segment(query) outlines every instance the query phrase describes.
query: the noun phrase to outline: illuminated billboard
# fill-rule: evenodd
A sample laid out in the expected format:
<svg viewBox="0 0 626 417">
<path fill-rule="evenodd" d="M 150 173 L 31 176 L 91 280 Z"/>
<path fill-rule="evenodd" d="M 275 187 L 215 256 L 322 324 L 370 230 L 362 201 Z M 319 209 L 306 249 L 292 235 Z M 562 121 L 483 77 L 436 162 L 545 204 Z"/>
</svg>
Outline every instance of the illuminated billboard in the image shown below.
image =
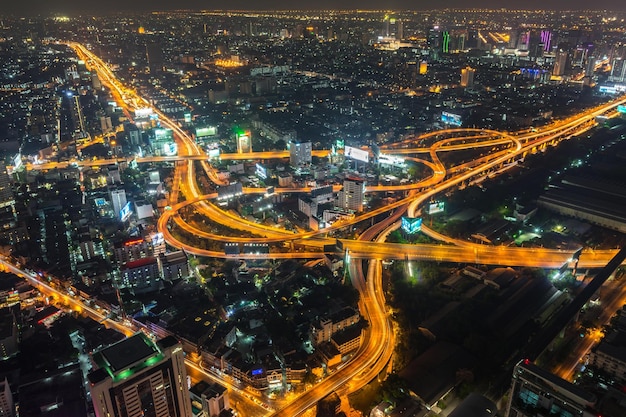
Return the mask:
<svg viewBox="0 0 626 417">
<path fill-rule="evenodd" d="M 15 170 L 19 169 L 22 165 L 22 157 L 21 153 L 19 153 L 15 155 L 13 159 L 14 167 Z"/>
<path fill-rule="evenodd" d="M 331 154 L 333 155 L 337 155 L 338 151 L 345 148 L 345 141 L 342 139 L 337 139 L 335 143 L 331 145 Z"/>
<path fill-rule="evenodd" d="M 208 126 L 210 127 L 197 128 L 196 131 L 196 137 L 199 138 L 210 136 L 215 136 L 217 133 L 217 128 L 213 126 Z"/>
<path fill-rule="evenodd" d="M 257 163 L 256 164 L 256 176 L 259 178 L 264 180 L 267 179 L 267 170 L 261 164 Z"/>
<path fill-rule="evenodd" d="M 348 146 L 345 146 L 344 151 L 344 157 L 364 162 L 369 162 L 369 152 L 361 149 Z"/>
<path fill-rule="evenodd" d="M 192 121 L 192 117 L 191 113 L 185 113 L 184 116 L 184 122 L 187 123 L 191 123 Z"/>
<path fill-rule="evenodd" d="M 599 90 L 601 93 L 614 94 L 625 92 L 626 92 L 626 85 L 624 84 L 615 84 L 611 85 L 603 85 L 599 86 Z"/>
<path fill-rule="evenodd" d="M 170 129 L 166 129 L 160 128 L 154 130 L 155 138 L 155 140 L 159 141 L 168 140 L 173 140 L 173 131 Z"/>
<path fill-rule="evenodd" d="M 429 204 L 428 211 L 429 214 L 435 214 L 440 213 L 445 211 L 445 202 L 438 201 L 434 201 Z"/>
<path fill-rule="evenodd" d="M 155 247 L 160 245 L 164 243 L 164 237 L 162 233 L 154 233 L 156 234 L 152 235 L 152 246 Z"/>
<path fill-rule="evenodd" d="M 462 120 L 461 115 L 443 111 L 441 115 L 441 121 L 446 124 L 448 124 L 454 126 L 462 126 Z"/>
<path fill-rule="evenodd" d="M 402 226 L 402 230 L 408 234 L 414 234 L 420 231 L 421 230 L 422 222 L 422 218 L 414 218 L 402 217 L 402 223 L 401 221 Z"/>
<path fill-rule="evenodd" d="M 220 155 L 220 149 L 218 148 L 214 148 L 216 149 L 209 149 L 207 153 L 210 159 L 219 159 Z"/>
<path fill-rule="evenodd" d="M 123 223 L 124 222 L 130 217 L 131 213 L 131 202 L 127 202 L 125 206 L 120 210 L 120 219 Z"/>
<path fill-rule="evenodd" d="M 384 154 L 380 154 L 378 161 L 379 163 L 384 165 L 388 165 L 401 168 L 406 168 L 406 163 L 404 158 L 391 155 Z"/>
<path fill-rule="evenodd" d="M 153 114 L 153 112 L 152 108 L 140 108 L 135 110 L 135 118 L 146 118 Z"/>
<path fill-rule="evenodd" d="M 163 155 L 168 156 L 175 156 L 177 153 L 177 144 L 174 142 L 168 142 L 163 144 Z"/>
</svg>

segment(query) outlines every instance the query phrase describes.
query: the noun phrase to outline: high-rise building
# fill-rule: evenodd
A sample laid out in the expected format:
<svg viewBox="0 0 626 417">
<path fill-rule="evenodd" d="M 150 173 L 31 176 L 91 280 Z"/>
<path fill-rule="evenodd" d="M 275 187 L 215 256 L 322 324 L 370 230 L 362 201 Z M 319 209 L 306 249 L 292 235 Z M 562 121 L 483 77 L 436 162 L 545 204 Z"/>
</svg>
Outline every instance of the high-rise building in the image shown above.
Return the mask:
<svg viewBox="0 0 626 417">
<path fill-rule="evenodd" d="M 566 66 L 567 65 L 568 53 L 562 50 L 558 50 L 556 54 L 553 70 L 552 74 L 555 76 L 561 76 L 565 74 Z"/>
<path fill-rule="evenodd" d="M 626 60 L 621 57 L 617 57 L 611 61 L 611 67 L 611 73 L 610 71 L 609 81 L 618 82 L 622 82 L 626 81 Z"/>
<path fill-rule="evenodd" d="M 290 164 L 295 167 L 303 165 L 310 164 L 312 160 L 312 145 L 310 141 L 306 142 L 301 142 L 292 140 L 289 147 L 290 153 Z"/>
<path fill-rule="evenodd" d="M 382 37 L 387 38 L 389 37 L 391 32 L 391 27 L 390 29 L 391 24 L 390 22 L 391 18 L 389 15 L 385 15 L 384 19 L 383 20 L 383 24 Z"/>
<path fill-rule="evenodd" d="M 339 192 L 338 199 L 338 206 L 344 209 L 359 212 L 363 211 L 363 207 L 365 190 L 365 183 L 362 179 L 351 177 L 347 177 L 343 183 L 343 189 Z"/>
<path fill-rule="evenodd" d="M 193 417 L 187 382 L 182 345 L 173 337 L 169 336 L 155 343 L 142 333 L 138 333 L 133 336 L 93 354 L 92 359 L 98 368 L 87 376 L 96 417 Z"/>
<path fill-rule="evenodd" d="M 540 34 L 540 40 L 543 45 L 543 50 L 547 52 L 551 51 L 553 34 L 548 30 L 542 30 Z"/>
<path fill-rule="evenodd" d="M 461 87 L 471 87 L 474 85 L 474 81 L 475 69 L 472 68 L 468 66 L 468 67 L 462 69 L 461 72 L 461 81 L 460 83 Z"/>
<path fill-rule="evenodd" d="M 13 191 L 11 178 L 8 173 L 6 166 L 2 163 L 0 163 L 0 208 L 11 206 L 13 207 L 15 204 L 15 200 Z"/>
<path fill-rule="evenodd" d="M 529 49 L 530 39 L 531 36 L 529 31 L 523 31 L 521 32 L 520 32 L 517 38 L 518 41 L 516 47 L 520 50 L 527 50 Z"/>
<path fill-rule="evenodd" d="M 112 206 L 116 218 L 120 218 L 120 211 L 127 205 L 126 193 L 124 189 L 112 188 L 114 189 L 110 189 L 109 193 Z"/>
<path fill-rule="evenodd" d="M 87 132 L 83 111 L 79 95 L 72 93 L 74 92 L 69 91 L 67 95 L 69 99 L 72 118 L 73 126 L 74 124 L 74 133 L 75 137 L 81 138 L 86 136 Z"/>
<path fill-rule="evenodd" d="M 399 19 L 398 19 L 396 24 L 397 28 L 396 33 L 396 38 L 397 40 L 401 40 L 404 39 L 404 34 L 403 21 Z"/>
<path fill-rule="evenodd" d="M 165 65 L 163 52 L 161 44 L 153 41 L 146 45 L 146 54 L 148 65 L 149 71 L 153 74 L 157 72 L 162 71 Z"/>
<path fill-rule="evenodd" d="M 593 408 L 597 401 L 596 396 L 577 386 L 535 365 L 526 359 L 519 362 L 514 369 L 511 391 L 505 417 L 534 417 L 541 416 L 596 417 Z"/>
<path fill-rule="evenodd" d="M 252 151 L 251 140 L 251 131 L 246 131 L 244 132 L 236 132 L 237 153 L 248 153 Z"/>
<path fill-rule="evenodd" d="M 448 53 L 450 45 L 450 35 L 448 31 L 443 31 L 437 24 L 434 27 L 430 29 L 427 35 L 427 43 L 429 51 L 430 58 L 435 61 L 440 60 L 442 53 Z"/>
<path fill-rule="evenodd" d="M 13 357 L 19 353 L 19 330 L 15 307 L 5 307 L 0 310 L 0 330 L 0 361 Z M 19 313 L 19 307 L 16 312 Z M 0 417 L 4 415 L 0 413 Z"/>
<path fill-rule="evenodd" d="M 0 381 L 0 416 L 5 417 L 15 417 L 15 408 L 12 393 L 7 379 L 5 376 L 4 380 Z"/>
</svg>

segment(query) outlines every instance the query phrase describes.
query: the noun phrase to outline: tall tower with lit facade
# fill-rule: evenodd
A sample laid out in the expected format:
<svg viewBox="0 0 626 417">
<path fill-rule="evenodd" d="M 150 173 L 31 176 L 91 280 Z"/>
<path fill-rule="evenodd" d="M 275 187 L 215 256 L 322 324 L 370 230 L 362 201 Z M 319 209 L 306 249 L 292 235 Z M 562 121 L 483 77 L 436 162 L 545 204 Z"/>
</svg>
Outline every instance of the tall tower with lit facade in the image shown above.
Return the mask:
<svg viewBox="0 0 626 417">
<path fill-rule="evenodd" d="M 0 163 L 0 208 L 12 206 L 11 207 L 15 206 L 15 201 L 14 194 L 12 188 L 12 183 L 11 178 L 8 173 L 6 166 L 2 163 Z"/>
<path fill-rule="evenodd" d="M 99 368 L 88 375 L 89 386 L 96 417 L 193 417 L 187 382 L 182 345 L 173 337 L 169 336 L 155 343 L 142 333 L 138 333 L 133 336 L 93 354 L 92 359 Z"/>
<path fill-rule="evenodd" d="M 111 204 L 116 218 L 120 218 L 120 213 L 127 203 L 127 199 L 125 190 L 121 188 L 110 188 L 109 192 Z"/>
<path fill-rule="evenodd" d="M 460 83 L 461 87 L 471 87 L 474 85 L 474 81 L 475 69 L 472 68 L 468 66 L 468 67 L 462 69 L 461 72 L 461 79 Z"/>
<path fill-rule="evenodd" d="M 427 43 L 429 51 L 430 58 L 435 61 L 439 60 L 442 54 L 446 54 L 449 53 L 450 47 L 450 32 L 443 30 L 438 25 L 434 25 L 429 31 L 427 35 Z"/>
<path fill-rule="evenodd" d="M 555 76 L 561 76 L 565 74 L 568 56 L 567 52 L 562 50 L 558 50 L 556 54 L 553 70 L 552 74 Z"/>
</svg>

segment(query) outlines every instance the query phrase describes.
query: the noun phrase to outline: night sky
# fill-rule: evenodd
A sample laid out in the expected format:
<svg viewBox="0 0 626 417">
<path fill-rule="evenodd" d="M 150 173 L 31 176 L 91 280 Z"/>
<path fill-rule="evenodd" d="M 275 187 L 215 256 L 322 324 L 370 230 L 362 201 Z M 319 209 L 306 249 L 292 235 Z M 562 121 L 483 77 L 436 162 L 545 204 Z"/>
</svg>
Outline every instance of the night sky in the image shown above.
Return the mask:
<svg viewBox="0 0 626 417">
<path fill-rule="evenodd" d="M 0 0 L 0 15 L 11 14 L 39 14 L 58 13 L 69 14 L 99 12 L 168 10 L 177 9 L 204 9 L 208 10 L 225 9 L 255 9 L 260 10 L 287 9 L 402 9 L 423 10 L 449 8 L 481 8 L 542 9 L 583 10 L 591 7 L 595 10 L 626 10 L 626 1 L 610 0 L 596 0 L 592 2 L 585 0 L 534 0 L 516 1 L 476 0 L 470 2 L 466 0 L 448 0 L 441 2 L 430 0 L 315 0 L 231 0 L 227 1 L 209 0 Z"/>
</svg>

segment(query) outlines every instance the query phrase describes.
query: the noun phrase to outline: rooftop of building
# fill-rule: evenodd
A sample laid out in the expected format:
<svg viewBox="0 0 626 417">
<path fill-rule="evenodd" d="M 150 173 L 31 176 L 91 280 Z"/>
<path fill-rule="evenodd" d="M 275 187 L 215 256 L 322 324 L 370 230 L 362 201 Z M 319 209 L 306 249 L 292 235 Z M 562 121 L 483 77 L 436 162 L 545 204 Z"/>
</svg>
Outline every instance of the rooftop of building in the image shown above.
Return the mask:
<svg viewBox="0 0 626 417">
<path fill-rule="evenodd" d="M 218 397 L 228 390 L 224 387 L 218 384 L 205 381 L 201 381 L 194 385 L 190 389 L 190 393 L 200 398 L 203 395 L 208 398 Z"/>
<path fill-rule="evenodd" d="M 186 262 L 187 260 L 187 256 L 185 252 L 181 250 L 182 251 L 177 251 L 164 254 L 161 254 L 163 259 L 168 263 L 182 262 Z"/>
<path fill-rule="evenodd" d="M 526 359 L 518 363 L 516 367 L 530 372 L 549 382 L 550 384 L 558 387 L 589 403 L 594 403 L 597 401 L 597 397 L 593 394 L 543 369 Z"/>
<path fill-rule="evenodd" d="M 139 268 L 150 265 L 157 264 L 157 259 L 154 257 L 148 257 L 140 259 L 133 261 L 127 263 L 122 266 L 122 269 L 126 270 L 131 269 Z"/>
<path fill-rule="evenodd" d="M 612 343 L 606 339 L 601 341 L 595 349 L 595 353 L 600 353 L 615 359 L 616 360 L 623 363 L 626 363 L 626 345 L 617 343 Z"/>
<path fill-rule="evenodd" d="M 347 306 L 329 316 L 329 319 L 333 321 L 333 323 L 336 323 L 354 316 L 358 314 L 354 308 L 352 307 Z"/>
<path fill-rule="evenodd" d="M 449 417 L 484 417 L 495 416 L 497 412 L 497 407 L 495 403 L 482 395 L 476 393 L 472 393 L 462 401 L 449 415 Z"/>
<path fill-rule="evenodd" d="M 338 346 L 340 346 L 353 340 L 360 337 L 362 329 L 362 325 L 358 323 L 354 325 L 349 326 L 338 332 L 334 334 L 331 338 Z"/>
<path fill-rule="evenodd" d="M 70 416 L 75 417 L 88 417 L 85 401 L 80 368 L 78 364 L 74 364 L 58 370 L 53 374 L 48 374 L 40 379 L 31 383 L 23 384 L 19 387 L 20 397 L 20 415 L 29 416 L 64 417 Z"/>
<path fill-rule="evenodd" d="M 138 333 L 132 336 L 106 348 L 94 354 L 93 359 L 98 364 L 101 369 L 105 369 L 111 377 L 119 372 L 129 368 L 134 364 L 148 359 L 159 353 L 159 349 L 149 338 L 142 333 Z"/>
</svg>

